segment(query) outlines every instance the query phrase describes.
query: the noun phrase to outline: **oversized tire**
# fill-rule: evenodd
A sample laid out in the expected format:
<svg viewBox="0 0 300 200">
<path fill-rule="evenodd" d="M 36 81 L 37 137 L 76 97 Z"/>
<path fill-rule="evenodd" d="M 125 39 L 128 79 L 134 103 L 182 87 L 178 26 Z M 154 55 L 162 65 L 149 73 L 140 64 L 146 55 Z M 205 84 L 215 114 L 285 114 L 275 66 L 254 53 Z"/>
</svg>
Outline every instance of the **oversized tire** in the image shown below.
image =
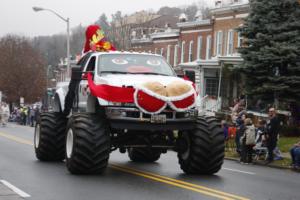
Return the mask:
<svg viewBox="0 0 300 200">
<path fill-rule="evenodd" d="M 150 148 L 132 148 L 132 147 L 128 149 L 128 157 L 129 157 L 131 161 L 138 162 L 153 162 L 157 161 L 160 157 L 161 153 L 161 151 L 156 149 Z"/>
<path fill-rule="evenodd" d="M 224 135 L 219 123 L 215 118 L 211 117 L 199 117 L 196 122 L 196 125 L 194 130 L 187 132 L 181 133 L 179 140 L 179 144 L 185 143 L 185 148 L 179 147 L 178 157 L 180 166 L 183 171 L 188 174 L 213 174 L 217 172 L 221 169 L 223 163 L 224 157 L 224 151 L 225 147 L 224 142 Z"/>
<path fill-rule="evenodd" d="M 34 142 L 34 147 L 36 156 L 39 160 L 44 161 L 60 161 L 64 160 L 65 156 L 65 131 L 67 124 L 67 120 L 62 113 L 50 112 L 41 113 L 41 114 L 37 123 L 35 127 Z"/>
<path fill-rule="evenodd" d="M 69 171 L 73 174 L 97 174 L 101 173 L 107 168 L 110 151 L 110 138 L 109 131 L 106 125 L 107 124 L 105 118 L 95 114 L 85 113 L 81 113 L 79 114 L 75 114 L 71 117 L 67 127 L 66 148 L 66 165 Z"/>
</svg>

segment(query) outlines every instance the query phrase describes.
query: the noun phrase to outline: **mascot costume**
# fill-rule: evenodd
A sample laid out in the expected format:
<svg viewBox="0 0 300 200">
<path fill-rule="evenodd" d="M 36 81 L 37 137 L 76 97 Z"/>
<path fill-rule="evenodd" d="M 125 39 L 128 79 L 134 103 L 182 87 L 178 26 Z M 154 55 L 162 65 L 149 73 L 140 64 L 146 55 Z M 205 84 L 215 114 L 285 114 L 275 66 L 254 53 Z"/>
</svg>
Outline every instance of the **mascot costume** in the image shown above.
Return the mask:
<svg viewBox="0 0 300 200">
<path fill-rule="evenodd" d="M 86 53 L 90 51 L 114 51 L 116 50 L 112 44 L 107 40 L 104 34 L 103 30 L 101 30 L 100 26 L 96 25 L 91 25 L 87 27 L 86 32 L 86 40 L 84 48 L 83 53 Z"/>
</svg>

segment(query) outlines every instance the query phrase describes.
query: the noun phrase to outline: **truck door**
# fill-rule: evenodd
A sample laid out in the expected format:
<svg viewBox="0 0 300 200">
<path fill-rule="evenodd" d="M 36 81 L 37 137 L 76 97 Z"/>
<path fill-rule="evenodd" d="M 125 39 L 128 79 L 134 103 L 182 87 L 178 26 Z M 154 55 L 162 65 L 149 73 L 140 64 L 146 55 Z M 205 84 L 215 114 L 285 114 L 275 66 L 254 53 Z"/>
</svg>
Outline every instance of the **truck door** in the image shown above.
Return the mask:
<svg viewBox="0 0 300 200">
<path fill-rule="evenodd" d="M 88 85 L 87 76 L 88 72 L 95 72 L 96 62 L 96 56 L 91 56 L 89 60 L 84 68 L 82 78 L 82 80 L 79 86 L 79 93 L 78 91 L 79 97 L 78 96 L 79 102 L 79 109 L 81 110 L 85 110 L 87 103 L 89 93 L 88 89 Z"/>
</svg>

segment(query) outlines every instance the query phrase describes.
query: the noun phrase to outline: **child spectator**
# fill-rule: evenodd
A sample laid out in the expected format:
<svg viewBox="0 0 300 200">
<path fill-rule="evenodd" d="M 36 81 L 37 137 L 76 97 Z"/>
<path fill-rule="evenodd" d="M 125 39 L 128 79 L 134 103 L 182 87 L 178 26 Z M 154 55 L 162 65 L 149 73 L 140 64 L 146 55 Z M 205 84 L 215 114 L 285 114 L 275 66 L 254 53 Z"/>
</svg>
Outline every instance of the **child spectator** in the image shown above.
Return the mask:
<svg viewBox="0 0 300 200">
<path fill-rule="evenodd" d="M 295 169 L 299 170 L 300 168 L 300 140 L 298 143 L 294 145 L 292 149 L 290 151 L 291 156 L 292 160 L 292 167 Z"/>
<path fill-rule="evenodd" d="M 255 143 L 255 145 L 256 143 L 255 148 L 266 147 L 266 140 L 265 136 L 266 132 L 266 121 L 264 120 L 260 120 L 258 124 L 258 128 L 256 130 Z"/>
<path fill-rule="evenodd" d="M 252 125 L 252 121 L 250 118 L 246 118 L 245 121 L 245 129 L 244 133 L 240 138 L 242 150 L 241 155 L 241 163 L 243 163 L 247 164 L 252 163 L 252 153 L 253 147 L 255 144 L 255 128 L 253 124 Z"/>
<path fill-rule="evenodd" d="M 223 129 L 224 137 L 225 140 L 228 140 L 228 127 L 229 129 L 227 122 L 224 120 L 222 120 L 221 123 L 221 128 Z"/>
</svg>

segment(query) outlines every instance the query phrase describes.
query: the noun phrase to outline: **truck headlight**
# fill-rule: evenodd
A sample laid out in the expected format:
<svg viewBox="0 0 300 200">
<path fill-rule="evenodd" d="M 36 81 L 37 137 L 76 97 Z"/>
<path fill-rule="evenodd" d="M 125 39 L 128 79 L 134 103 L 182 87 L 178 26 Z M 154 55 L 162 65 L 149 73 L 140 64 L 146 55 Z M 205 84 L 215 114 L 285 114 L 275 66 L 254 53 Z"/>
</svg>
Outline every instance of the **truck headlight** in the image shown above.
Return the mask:
<svg viewBox="0 0 300 200">
<path fill-rule="evenodd" d="M 190 113 L 189 112 L 185 112 L 184 114 L 184 118 L 189 118 L 190 117 Z"/>
<path fill-rule="evenodd" d="M 126 112 L 125 112 L 121 110 L 116 109 L 112 109 L 111 111 L 110 109 L 110 115 L 113 116 L 126 117 Z"/>
</svg>

